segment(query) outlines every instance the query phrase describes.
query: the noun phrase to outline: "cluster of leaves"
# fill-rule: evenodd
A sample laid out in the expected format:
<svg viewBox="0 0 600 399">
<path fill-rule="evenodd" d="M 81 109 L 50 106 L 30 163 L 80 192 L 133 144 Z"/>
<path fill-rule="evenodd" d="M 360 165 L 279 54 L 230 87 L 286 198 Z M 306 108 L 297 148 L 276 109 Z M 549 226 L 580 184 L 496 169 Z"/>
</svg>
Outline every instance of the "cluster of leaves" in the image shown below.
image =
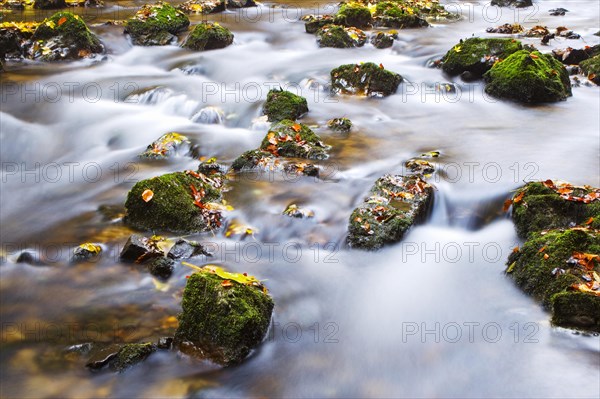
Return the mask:
<svg viewBox="0 0 600 399">
<path fill-rule="evenodd" d="M 541 183 L 546 187 L 554 191 L 564 199 L 568 201 L 581 202 L 587 204 L 596 201 L 600 201 L 600 188 L 595 188 L 588 185 L 582 186 L 575 186 L 568 183 L 559 181 L 555 182 L 549 179 Z"/>
<path fill-rule="evenodd" d="M 236 283 L 257 288 L 267 295 L 268 291 L 264 285 L 255 277 L 246 273 L 232 273 L 227 271 L 221 267 L 213 265 L 208 265 L 201 267 L 192 264 L 188 262 L 182 262 L 182 264 L 195 270 L 196 272 L 213 274 L 222 279 L 221 286 L 225 288 L 231 288 Z"/>
<path fill-rule="evenodd" d="M 185 136 L 175 132 L 171 132 L 163 135 L 158 139 L 149 145 L 147 149 L 141 156 L 154 157 L 165 157 L 176 150 L 178 146 L 184 143 L 190 143 L 189 139 Z"/>
<path fill-rule="evenodd" d="M 574 252 L 567 262 L 569 264 L 576 264 L 584 271 L 581 277 L 586 282 L 582 283 L 576 283 L 571 285 L 571 289 L 591 294 L 596 296 L 600 296 L 600 275 L 594 270 L 600 262 L 600 255 L 578 252 Z"/>
<path fill-rule="evenodd" d="M 41 23 L 39 22 L 20 22 L 13 21 L 9 22 L 0 22 L 0 31 L 5 30 L 13 30 L 23 34 L 33 34 L 34 32 Z"/>
<path fill-rule="evenodd" d="M 225 10 L 225 0 L 188 0 L 178 6 L 179 9 L 187 13 L 196 14 L 203 14 L 216 13 L 221 12 Z"/>
<path fill-rule="evenodd" d="M 486 29 L 486 32 L 490 33 L 507 34 L 516 34 L 521 33 L 524 31 L 524 27 L 518 23 L 510 24 L 511 23 L 507 23 L 496 27 L 491 27 Z"/>
</svg>

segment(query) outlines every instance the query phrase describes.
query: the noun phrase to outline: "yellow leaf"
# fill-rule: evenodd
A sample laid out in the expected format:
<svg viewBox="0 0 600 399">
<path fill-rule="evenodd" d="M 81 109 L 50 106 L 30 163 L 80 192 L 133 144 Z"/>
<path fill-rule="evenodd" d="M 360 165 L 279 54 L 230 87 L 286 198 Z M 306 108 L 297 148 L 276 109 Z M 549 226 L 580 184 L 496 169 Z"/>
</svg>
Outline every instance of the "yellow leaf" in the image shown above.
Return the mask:
<svg viewBox="0 0 600 399">
<path fill-rule="evenodd" d="M 86 243 L 79 245 L 80 246 L 78 247 L 88 251 L 93 253 L 96 254 L 100 253 L 102 249 L 100 246 L 92 243 Z"/>
</svg>

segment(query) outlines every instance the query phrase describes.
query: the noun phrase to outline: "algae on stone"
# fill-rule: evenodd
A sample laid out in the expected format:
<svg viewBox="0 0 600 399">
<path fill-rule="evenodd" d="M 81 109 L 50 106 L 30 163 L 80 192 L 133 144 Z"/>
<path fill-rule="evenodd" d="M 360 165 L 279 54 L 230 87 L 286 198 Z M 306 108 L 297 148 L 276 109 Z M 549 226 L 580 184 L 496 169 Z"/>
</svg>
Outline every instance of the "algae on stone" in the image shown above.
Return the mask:
<svg viewBox="0 0 600 399">
<path fill-rule="evenodd" d="M 287 119 L 294 120 L 298 118 L 309 111 L 306 99 L 291 92 L 280 89 L 273 89 L 268 92 L 266 102 L 264 106 L 264 112 L 267 116 L 269 121 L 274 122 L 278 122 Z"/>
<path fill-rule="evenodd" d="M 131 18 L 126 21 L 125 26 L 125 30 L 131 37 L 133 44 L 146 46 L 155 45 L 166 45 L 176 40 L 176 35 L 186 30 L 190 23 L 189 18 L 181 11 L 176 9 L 166 2 L 158 2 L 155 4 L 146 4 Z"/>
<path fill-rule="evenodd" d="M 332 83 L 332 92 L 337 93 L 371 96 L 387 96 L 395 93 L 399 85 L 403 79 L 401 75 L 390 71 L 383 68 L 383 66 L 369 62 L 360 64 L 346 64 L 334 69 L 330 72 Z"/>
<path fill-rule="evenodd" d="M 597 85 L 600 85 L 600 55 L 595 55 L 595 56 L 584 61 L 580 62 L 579 66 L 588 79 Z"/>
<path fill-rule="evenodd" d="M 291 120 L 283 120 L 272 125 L 261 143 L 260 150 L 269 152 L 276 156 L 323 160 L 327 158 L 330 147 L 324 144 L 319 136 L 314 133 L 306 124 L 298 124 Z"/>
<path fill-rule="evenodd" d="M 219 273 L 216 269 L 209 266 L 201 269 L 189 277 L 183 294 L 182 305 L 182 313 L 178 316 L 179 324 L 173 341 L 183 352 L 209 359 L 221 365 L 233 365 L 241 363 L 251 351 L 261 343 L 265 336 L 269 326 L 274 305 L 273 301 L 259 282 L 247 276 L 239 282 L 232 278 L 226 278 L 230 275 Z"/>
<path fill-rule="evenodd" d="M 204 22 L 195 26 L 194 30 L 190 34 L 183 45 L 184 48 L 187 48 L 192 50 L 201 51 L 225 48 L 233 43 L 234 36 L 229 29 L 226 28 L 217 23 Z"/>
<path fill-rule="evenodd" d="M 318 30 L 317 35 L 317 41 L 320 47 L 344 48 L 361 47 L 366 43 L 366 35 L 362 30 L 352 27 L 346 27 L 338 25 L 327 25 Z"/>
<path fill-rule="evenodd" d="M 527 103 L 539 103 L 561 101 L 572 95 L 570 80 L 564 65 L 549 54 L 542 54 L 537 51 L 532 52 L 525 50 L 519 50 L 496 64 L 483 76 L 487 82 L 485 89 L 486 93 L 499 98 L 504 98 Z"/>
</svg>

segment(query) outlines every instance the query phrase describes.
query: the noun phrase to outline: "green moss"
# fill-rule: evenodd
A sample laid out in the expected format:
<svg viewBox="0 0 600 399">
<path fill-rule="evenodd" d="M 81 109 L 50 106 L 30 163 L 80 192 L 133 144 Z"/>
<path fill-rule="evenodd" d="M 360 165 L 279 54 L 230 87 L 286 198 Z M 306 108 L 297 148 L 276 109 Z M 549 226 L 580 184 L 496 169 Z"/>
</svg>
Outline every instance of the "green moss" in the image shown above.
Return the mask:
<svg viewBox="0 0 600 399">
<path fill-rule="evenodd" d="M 399 176 L 385 175 L 376 181 L 365 201 L 351 213 L 349 222 L 347 242 L 352 247 L 357 249 L 372 250 L 380 249 L 384 245 L 400 241 L 411 226 L 425 219 L 432 203 L 433 195 L 433 188 L 415 175 L 411 176 Z"/>
<path fill-rule="evenodd" d="M 318 16 L 309 15 L 309 16 L 302 18 L 305 22 L 305 29 L 306 33 L 314 34 L 320 29 L 325 26 L 335 24 L 334 17 L 330 15 Z"/>
<path fill-rule="evenodd" d="M 346 118 L 335 118 L 328 121 L 327 124 L 329 128 L 335 131 L 345 132 L 349 132 L 351 129 L 353 125 L 350 119 Z"/>
<path fill-rule="evenodd" d="M 261 143 L 260 149 L 274 153 L 279 156 L 312 159 L 327 159 L 329 147 L 322 142 L 320 137 L 313 132 L 307 125 L 302 124 L 298 124 L 291 120 L 284 120 L 272 125 L 269 131 Z"/>
<path fill-rule="evenodd" d="M 203 22 L 197 25 L 196 26 L 183 45 L 183 47 L 198 51 L 217 49 L 225 48 L 233 43 L 234 36 L 230 30 L 216 23 Z"/>
<path fill-rule="evenodd" d="M 145 343 L 141 344 L 127 344 L 122 347 L 114 358 L 110 362 L 110 368 L 115 371 L 122 372 L 128 368 L 146 359 L 151 354 L 157 350 L 156 346 L 151 343 Z"/>
<path fill-rule="evenodd" d="M 358 3 L 351 2 L 342 5 L 336 15 L 335 20 L 337 24 L 340 24 L 348 27 L 367 28 L 371 25 L 372 19 L 371 13 L 367 7 Z"/>
<path fill-rule="evenodd" d="M 190 23 L 189 18 L 181 11 L 176 9 L 169 4 L 163 2 L 159 2 L 153 5 L 149 4 L 144 5 L 134 16 L 126 21 L 125 26 L 125 31 L 130 35 L 134 44 L 141 45 L 163 45 L 168 43 L 173 40 L 175 35 L 187 29 Z"/>
<path fill-rule="evenodd" d="M 318 39 L 317 40 L 320 47 L 344 48 L 359 47 L 364 45 L 366 41 L 366 36 L 362 30 L 352 27 L 345 27 L 337 25 L 326 25 L 317 32 Z"/>
<path fill-rule="evenodd" d="M 469 38 L 459 43 L 450 49 L 442 59 L 442 69 L 450 75 L 457 75 L 465 72 L 469 72 L 475 77 L 479 78 L 493 66 L 496 61 L 504 59 L 514 52 L 522 49 L 522 45 L 520 41 L 508 38 L 494 38 L 490 39 L 476 38 Z"/>
<path fill-rule="evenodd" d="M 274 304 L 270 296 L 257 287 L 243 284 L 230 280 L 224 285 L 225 280 L 215 274 L 203 271 L 193 274 L 189 277 L 183 294 L 182 305 L 182 313 L 178 316 L 179 325 L 175 335 L 175 343 L 182 348 L 184 343 L 191 343 L 195 348 L 196 352 L 222 365 L 231 365 L 240 363 L 250 352 L 254 348 L 260 344 L 264 338 L 268 329 Z"/>
<path fill-rule="evenodd" d="M 579 63 L 579 65 L 584 74 L 588 77 L 588 79 L 595 83 L 595 84 L 600 85 L 600 54 L 593 57 Z"/>
<path fill-rule="evenodd" d="M 375 25 L 380 26 L 398 29 L 424 27 L 429 26 L 429 23 L 425 19 L 420 16 L 420 10 L 415 7 L 411 7 L 408 3 L 396 1 L 384 1 L 377 3 L 375 10 Z"/>
<path fill-rule="evenodd" d="M 332 91 L 336 93 L 353 94 L 371 96 L 387 96 L 395 93 L 399 85 L 403 79 L 401 75 L 387 70 L 371 62 L 360 64 L 346 64 L 334 69 L 330 72 L 332 83 Z"/>
<path fill-rule="evenodd" d="M 519 197 L 522 192 L 525 192 L 519 202 L 513 204 L 512 216 L 516 226 L 517 232 L 520 237 L 525 238 L 533 232 L 537 232 L 548 229 L 563 228 L 584 223 L 589 218 L 600 214 L 600 202 L 596 201 L 586 204 L 579 202 L 564 200 L 558 193 L 539 182 L 532 182 L 527 184 L 515 193 L 515 197 Z M 591 191 L 583 188 L 575 188 L 573 195 L 578 196 L 584 195 Z"/>
<path fill-rule="evenodd" d="M 272 122 L 278 122 L 285 119 L 295 120 L 309 111 L 306 100 L 305 98 L 294 94 L 288 91 L 273 89 L 268 92 L 266 102 L 264 108 L 264 113 L 268 116 L 268 120 Z"/>
<path fill-rule="evenodd" d="M 88 28 L 84 21 L 77 15 L 67 12 L 58 12 L 45 20 L 37 27 L 31 38 L 32 44 L 30 51 L 32 58 L 39 58 L 49 61 L 63 59 L 72 59 L 81 58 L 90 54 L 102 52 L 103 48 L 99 40 Z"/>
<path fill-rule="evenodd" d="M 485 89 L 486 93 L 501 98 L 505 98 L 528 103 L 538 103 L 559 101 L 571 96 L 571 86 L 568 73 L 563 64 L 548 54 L 542 54 L 536 51 L 532 52 L 521 50 L 512 54 L 502 61 L 496 63 L 484 76 L 488 83 Z"/>
<path fill-rule="evenodd" d="M 197 232 L 219 227 L 221 215 L 218 211 L 209 211 L 194 205 L 194 199 L 190 185 L 192 185 L 199 191 L 203 189 L 205 194 L 201 202 L 205 204 L 209 202 L 218 202 L 221 198 L 221 189 L 203 181 L 189 174 L 181 172 L 176 172 L 141 181 L 135 184 L 128 194 L 126 204 L 127 214 L 124 219 L 126 223 L 136 228 L 144 230 L 165 230 L 175 232 Z M 153 194 L 152 199 L 147 202 L 141 196 L 147 190 L 151 190 Z M 220 182 L 218 178 L 212 177 L 213 181 Z"/>
<path fill-rule="evenodd" d="M 188 0 L 178 6 L 178 10 L 179 9 L 189 14 L 206 14 L 217 13 L 225 11 L 226 7 L 226 0 Z"/>
<path fill-rule="evenodd" d="M 233 171 L 239 171 L 245 169 L 251 169 L 262 163 L 266 164 L 275 160 L 275 156 L 268 152 L 260 150 L 251 150 L 245 152 L 241 155 L 233 162 L 232 167 Z"/>
<path fill-rule="evenodd" d="M 600 332 L 600 296 L 596 296 L 580 292 L 561 292 L 556 294 L 551 298 L 552 304 L 552 324 L 563 327 L 581 329 L 589 331 Z"/>
</svg>

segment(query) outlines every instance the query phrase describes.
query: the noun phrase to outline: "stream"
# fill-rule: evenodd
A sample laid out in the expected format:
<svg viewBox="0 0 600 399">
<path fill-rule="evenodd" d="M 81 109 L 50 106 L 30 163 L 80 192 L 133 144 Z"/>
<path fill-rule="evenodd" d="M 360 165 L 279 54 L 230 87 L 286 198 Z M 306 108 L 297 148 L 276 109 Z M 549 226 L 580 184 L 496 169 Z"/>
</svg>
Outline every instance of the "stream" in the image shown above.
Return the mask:
<svg viewBox="0 0 600 399">
<path fill-rule="evenodd" d="M 582 36 L 577 40 L 558 38 L 541 47 L 539 38 L 521 38 L 547 52 L 554 48 L 591 46 L 599 43 L 600 9 L 594 0 L 536 1 L 530 9 L 491 8 L 488 1 L 440 2 L 464 17 L 454 23 L 434 23 L 431 28 L 401 30 L 391 49 L 379 50 L 369 44 L 355 49 L 318 48 L 314 35 L 305 33 L 301 15 L 336 12 L 336 4 L 316 1 L 266 2 L 256 7 L 191 18 L 193 24 L 204 19 L 221 23 L 235 34 L 234 44 L 221 50 L 193 52 L 174 46 L 132 47 L 120 26 L 103 24 L 106 20 L 128 18 L 144 1 L 108 1 L 103 9 L 76 9 L 105 44 L 106 56 L 67 63 L 8 62 L 1 77 L 0 156 L 2 164 L 0 242 L 7 261 L 0 266 L 0 380 L 2 397 L 123 397 L 557 397 L 600 397 L 600 338 L 550 326 L 548 314 L 503 274 L 507 257 L 521 243 L 502 204 L 524 181 L 553 179 L 600 187 L 600 93 L 597 86 L 580 84 L 567 101 L 546 105 L 526 106 L 485 96 L 482 81 L 466 83 L 427 66 L 463 38 L 486 35 L 485 28 L 515 21 L 525 25 L 566 26 Z M 176 130 L 198 144 L 200 157 L 214 157 L 227 166 L 242 152 L 258 147 L 269 125 L 260 113 L 269 88 L 280 86 L 307 98 L 310 111 L 303 119 L 332 147 L 330 159 L 318 162 L 323 168 L 322 178 L 291 178 L 268 172 L 235 176 L 225 197 L 234 209 L 226 218 L 254 228 L 254 235 L 226 237 L 223 232 L 185 236 L 207 244 L 215 256 L 191 259 L 194 264 L 216 263 L 263 279 L 276 304 L 272 324 L 265 342 L 240 366 L 223 368 L 170 351 L 159 351 L 125 373 L 91 372 L 84 367 L 86 358 L 64 349 L 85 342 L 146 342 L 174 334 L 188 268 L 178 265 L 167 283 L 158 282 L 143 267 L 119 262 L 118 254 L 133 230 L 96 211 L 103 205 L 122 207 L 129 189 L 139 180 L 173 171 L 196 168 L 199 161 L 183 156 L 160 162 L 142 161 L 136 156 L 162 134 Z M 411 229 L 402 242 L 376 252 L 352 251 L 344 245 L 348 219 L 376 179 L 386 173 L 402 173 L 404 161 L 428 151 L 440 151 L 432 178 L 436 198 L 428 221 Z M 329 95 L 329 72 L 338 65 L 370 60 L 405 77 L 397 93 L 382 100 Z M 101 242 L 104 252 L 98 262 L 72 265 L 68 261 L 74 247 L 84 242 Z M 355 126 L 347 136 L 327 129 L 326 121 L 335 117 L 349 117 Z M 280 215 L 292 202 L 311 209 L 316 217 L 299 220 Z M 13 12 L 2 19 L 37 20 L 42 13 Z M 44 265 L 15 262 L 23 250 L 29 251 Z M 570 11 L 564 16 L 550 16 L 548 10 L 562 6 Z"/>
</svg>

